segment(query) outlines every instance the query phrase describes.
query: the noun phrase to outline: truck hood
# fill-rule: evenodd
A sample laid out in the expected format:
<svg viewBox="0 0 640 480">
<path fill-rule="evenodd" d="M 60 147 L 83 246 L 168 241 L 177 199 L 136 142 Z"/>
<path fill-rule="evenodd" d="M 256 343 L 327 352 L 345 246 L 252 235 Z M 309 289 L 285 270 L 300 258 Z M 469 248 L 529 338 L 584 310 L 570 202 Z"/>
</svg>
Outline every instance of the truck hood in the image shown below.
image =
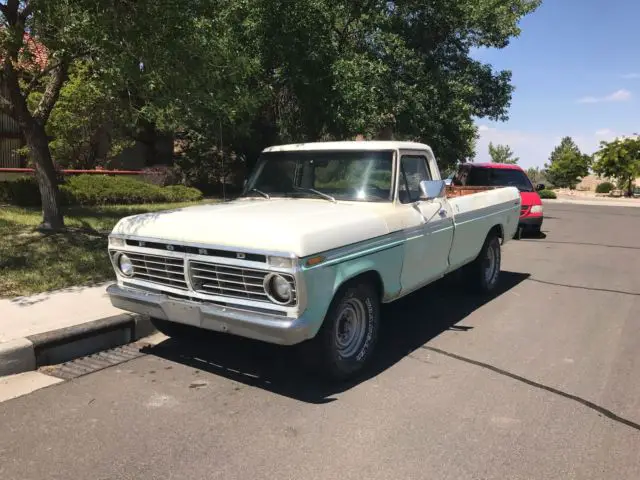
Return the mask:
<svg viewBox="0 0 640 480">
<path fill-rule="evenodd" d="M 121 219 L 113 229 L 113 234 L 137 237 L 145 239 L 198 244 L 261 251 L 279 252 L 303 257 L 390 233 L 384 214 L 393 206 L 389 204 L 362 202 L 341 202 L 335 203 L 319 199 L 288 199 L 242 199 L 226 203 L 196 206 L 132 216 Z"/>
</svg>

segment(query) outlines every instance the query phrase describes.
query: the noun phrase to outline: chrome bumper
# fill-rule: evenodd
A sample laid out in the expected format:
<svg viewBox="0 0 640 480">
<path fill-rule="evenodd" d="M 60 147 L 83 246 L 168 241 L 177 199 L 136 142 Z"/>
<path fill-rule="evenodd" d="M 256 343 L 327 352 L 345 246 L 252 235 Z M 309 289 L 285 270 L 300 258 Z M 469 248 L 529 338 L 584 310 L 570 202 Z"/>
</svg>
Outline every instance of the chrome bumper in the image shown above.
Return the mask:
<svg viewBox="0 0 640 480">
<path fill-rule="evenodd" d="M 170 298 L 166 295 L 147 292 L 123 287 L 113 284 L 106 288 L 113 306 L 124 310 L 174 322 L 214 331 L 227 333 L 275 344 L 286 345 L 294 345 L 313 337 L 317 331 L 317 325 L 302 316 L 294 319 L 288 317 L 248 311 L 209 303 L 195 302 Z"/>
</svg>

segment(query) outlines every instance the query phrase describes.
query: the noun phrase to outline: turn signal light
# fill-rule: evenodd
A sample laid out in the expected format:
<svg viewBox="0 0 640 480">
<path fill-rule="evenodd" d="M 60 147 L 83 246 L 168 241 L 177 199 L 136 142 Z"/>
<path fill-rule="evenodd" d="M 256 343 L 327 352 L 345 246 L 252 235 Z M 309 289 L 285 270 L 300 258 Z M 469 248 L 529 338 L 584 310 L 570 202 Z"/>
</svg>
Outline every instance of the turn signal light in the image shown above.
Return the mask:
<svg viewBox="0 0 640 480">
<path fill-rule="evenodd" d="M 309 267 L 317 265 L 321 263 L 325 260 L 325 257 L 321 256 L 316 256 L 307 260 L 306 265 L 307 266 Z"/>
</svg>

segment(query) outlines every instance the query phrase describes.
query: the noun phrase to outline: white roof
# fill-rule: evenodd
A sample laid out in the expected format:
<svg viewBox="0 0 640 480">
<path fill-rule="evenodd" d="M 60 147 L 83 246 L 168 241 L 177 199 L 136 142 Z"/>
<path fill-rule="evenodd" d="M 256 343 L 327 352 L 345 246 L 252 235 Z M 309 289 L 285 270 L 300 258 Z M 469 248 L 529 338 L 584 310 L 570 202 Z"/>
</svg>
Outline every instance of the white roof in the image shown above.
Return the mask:
<svg viewBox="0 0 640 480">
<path fill-rule="evenodd" d="M 414 150 L 423 150 L 432 151 L 428 145 L 414 142 L 392 141 L 366 141 L 348 141 L 326 142 L 315 142 L 295 144 L 281 145 L 265 148 L 263 152 L 301 151 L 328 150 L 393 150 L 397 149 Z"/>
</svg>

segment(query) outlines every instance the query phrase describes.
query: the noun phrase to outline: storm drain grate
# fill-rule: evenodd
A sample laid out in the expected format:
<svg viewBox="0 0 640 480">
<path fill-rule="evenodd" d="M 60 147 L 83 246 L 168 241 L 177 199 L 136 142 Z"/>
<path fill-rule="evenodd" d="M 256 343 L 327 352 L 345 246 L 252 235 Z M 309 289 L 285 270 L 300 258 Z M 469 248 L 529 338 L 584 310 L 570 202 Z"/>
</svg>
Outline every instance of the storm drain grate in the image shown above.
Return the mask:
<svg viewBox="0 0 640 480">
<path fill-rule="evenodd" d="M 146 355 L 140 351 L 145 345 L 135 344 L 136 343 L 110 349 L 57 365 L 45 366 L 39 369 L 42 373 L 62 379 L 68 380 L 80 377 L 115 365 Z"/>
</svg>

